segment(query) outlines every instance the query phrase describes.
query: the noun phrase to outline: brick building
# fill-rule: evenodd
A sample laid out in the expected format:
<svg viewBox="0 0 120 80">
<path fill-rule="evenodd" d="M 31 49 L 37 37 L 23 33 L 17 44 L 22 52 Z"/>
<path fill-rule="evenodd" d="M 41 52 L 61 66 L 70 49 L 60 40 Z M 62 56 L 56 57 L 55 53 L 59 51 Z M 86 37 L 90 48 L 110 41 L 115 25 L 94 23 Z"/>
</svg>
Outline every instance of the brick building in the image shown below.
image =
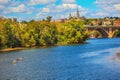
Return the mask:
<svg viewBox="0 0 120 80">
<path fill-rule="evenodd" d="M 98 26 L 98 21 L 92 21 L 92 25 L 94 26 Z"/>
<path fill-rule="evenodd" d="M 115 20 L 113 25 L 116 26 L 120 26 L 120 19 L 116 19 L 118 20 Z"/>
</svg>

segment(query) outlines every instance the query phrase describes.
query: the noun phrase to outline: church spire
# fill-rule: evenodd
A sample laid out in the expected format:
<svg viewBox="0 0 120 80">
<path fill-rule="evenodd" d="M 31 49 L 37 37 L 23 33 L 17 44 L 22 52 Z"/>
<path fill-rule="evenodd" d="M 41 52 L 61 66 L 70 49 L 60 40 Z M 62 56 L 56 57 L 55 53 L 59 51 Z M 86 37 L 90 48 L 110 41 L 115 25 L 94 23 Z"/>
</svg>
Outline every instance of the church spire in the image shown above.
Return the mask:
<svg viewBox="0 0 120 80">
<path fill-rule="evenodd" d="M 72 17 L 71 13 L 69 13 L 69 19 L 73 18 Z"/>
<path fill-rule="evenodd" d="M 79 11 L 77 7 L 76 17 L 79 18 L 80 18 Z"/>
</svg>

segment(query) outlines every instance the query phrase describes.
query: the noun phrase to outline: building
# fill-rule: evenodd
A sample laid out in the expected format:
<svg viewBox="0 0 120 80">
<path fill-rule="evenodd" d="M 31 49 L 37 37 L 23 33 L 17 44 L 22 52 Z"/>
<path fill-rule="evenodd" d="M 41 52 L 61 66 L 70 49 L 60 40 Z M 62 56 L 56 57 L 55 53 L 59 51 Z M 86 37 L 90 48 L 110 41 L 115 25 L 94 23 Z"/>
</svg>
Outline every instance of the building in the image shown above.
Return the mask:
<svg viewBox="0 0 120 80">
<path fill-rule="evenodd" d="M 70 12 L 69 15 L 69 19 L 72 19 L 72 16 Z"/>
<path fill-rule="evenodd" d="M 102 21 L 102 25 L 105 26 L 112 25 L 112 24 L 109 18 L 107 18 Z"/>
<path fill-rule="evenodd" d="M 112 25 L 116 26 L 120 26 L 120 19 L 116 19 L 118 20 L 114 20 L 114 24 Z"/>
<path fill-rule="evenodd" d="M 96 20 L 94 21 L 92 21 L 92 25 L 94 26 L 98 26 L 98 21 Z"/>
<path fill-rule="evenodd" d="M 79 19 L 80 17 L 80 16 L 78 8 L 77 7 L 76 18 Z"/>
<path fill-rule="evenodd" d="M 69 20 L 72 19 L 74 19 L 78 21 L 79 20 L 84 18 L 85 17 L 80 17 L 79 10 L 77 7 L 76 15 L 74 16 L 72 16 L 71 12 L 69 15 Z"/>
<path fill-rule="evenodd" d="M 58 20 L 53 21 L 55 22 L 59 22 L 63 23 L 68 22 L 73 19 L 77 21 L 79 21 L 85 19 L 85 17 L 84 16 L 80 17 L 79 11 L 77 7 L 76 15 L 74 16 L 73 17 L 70 11 L 69 16 L 68 20 L 67 18 L 65 18 Z"/>
<path fill-rule="evenodd" d="M 65 19 L 61 19 L 60 23 L 61 22 L 63 23 L 67 22 L 67 20 L 65 17 Z"/>
</svg>

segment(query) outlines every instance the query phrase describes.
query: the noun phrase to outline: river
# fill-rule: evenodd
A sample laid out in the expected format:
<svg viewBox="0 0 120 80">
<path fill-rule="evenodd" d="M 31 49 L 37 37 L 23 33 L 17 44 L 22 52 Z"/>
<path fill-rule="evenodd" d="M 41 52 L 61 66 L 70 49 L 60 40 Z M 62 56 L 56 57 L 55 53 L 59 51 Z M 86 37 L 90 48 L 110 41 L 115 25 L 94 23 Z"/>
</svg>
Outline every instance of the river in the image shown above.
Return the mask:
<svg viewBox="0 0 120 80">
<path fill-rule="evenodd" d="M 115 58 L 115 54 L 120 51 L 120 38 L 113 38 L 111 39 L 106 38 L 102 39 L 89 39 L 86 44 L 77 45 L 57 46 L 46 48 L 40 48 L 25 50 L 10 52 L 0 53 L 0 80 L 120 80 L 120 60 L 116 59 L 117 58 L 113 59 L 114 56 Z M 16 65 L 11 62 L 19 57 L 24 57 L 24 60 L 22 61 L 17 61 Z"/>
</svg>

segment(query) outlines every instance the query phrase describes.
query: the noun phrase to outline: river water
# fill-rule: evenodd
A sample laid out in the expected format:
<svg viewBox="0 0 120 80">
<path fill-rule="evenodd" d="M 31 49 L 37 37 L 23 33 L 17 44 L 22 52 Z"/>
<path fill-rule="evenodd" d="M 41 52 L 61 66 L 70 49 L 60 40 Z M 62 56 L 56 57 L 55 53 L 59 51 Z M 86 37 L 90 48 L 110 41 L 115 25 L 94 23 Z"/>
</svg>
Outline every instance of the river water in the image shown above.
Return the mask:
<svg viewBox="0 0 120 80">
<path fill-rule="evenodd" d="M 115 57 L 115 54 L 120 51 L 120 38 L 115 38 L 109 39 L 106 38 L 102 39 L 93 39 L 87 40 L 87 43 L 85 44 L 77 45 L 57 46 L 46 48 L 39 48 L 26 50 L 16 51 L 12 52 L 0 53 L 0 80 L 120 80 L 120 60 Z M 17 64 L 14 64 L 11 62 L 19 57 L 24 57 L 24 60 L 22 61 L 17 61 Z"/>
</svg>

